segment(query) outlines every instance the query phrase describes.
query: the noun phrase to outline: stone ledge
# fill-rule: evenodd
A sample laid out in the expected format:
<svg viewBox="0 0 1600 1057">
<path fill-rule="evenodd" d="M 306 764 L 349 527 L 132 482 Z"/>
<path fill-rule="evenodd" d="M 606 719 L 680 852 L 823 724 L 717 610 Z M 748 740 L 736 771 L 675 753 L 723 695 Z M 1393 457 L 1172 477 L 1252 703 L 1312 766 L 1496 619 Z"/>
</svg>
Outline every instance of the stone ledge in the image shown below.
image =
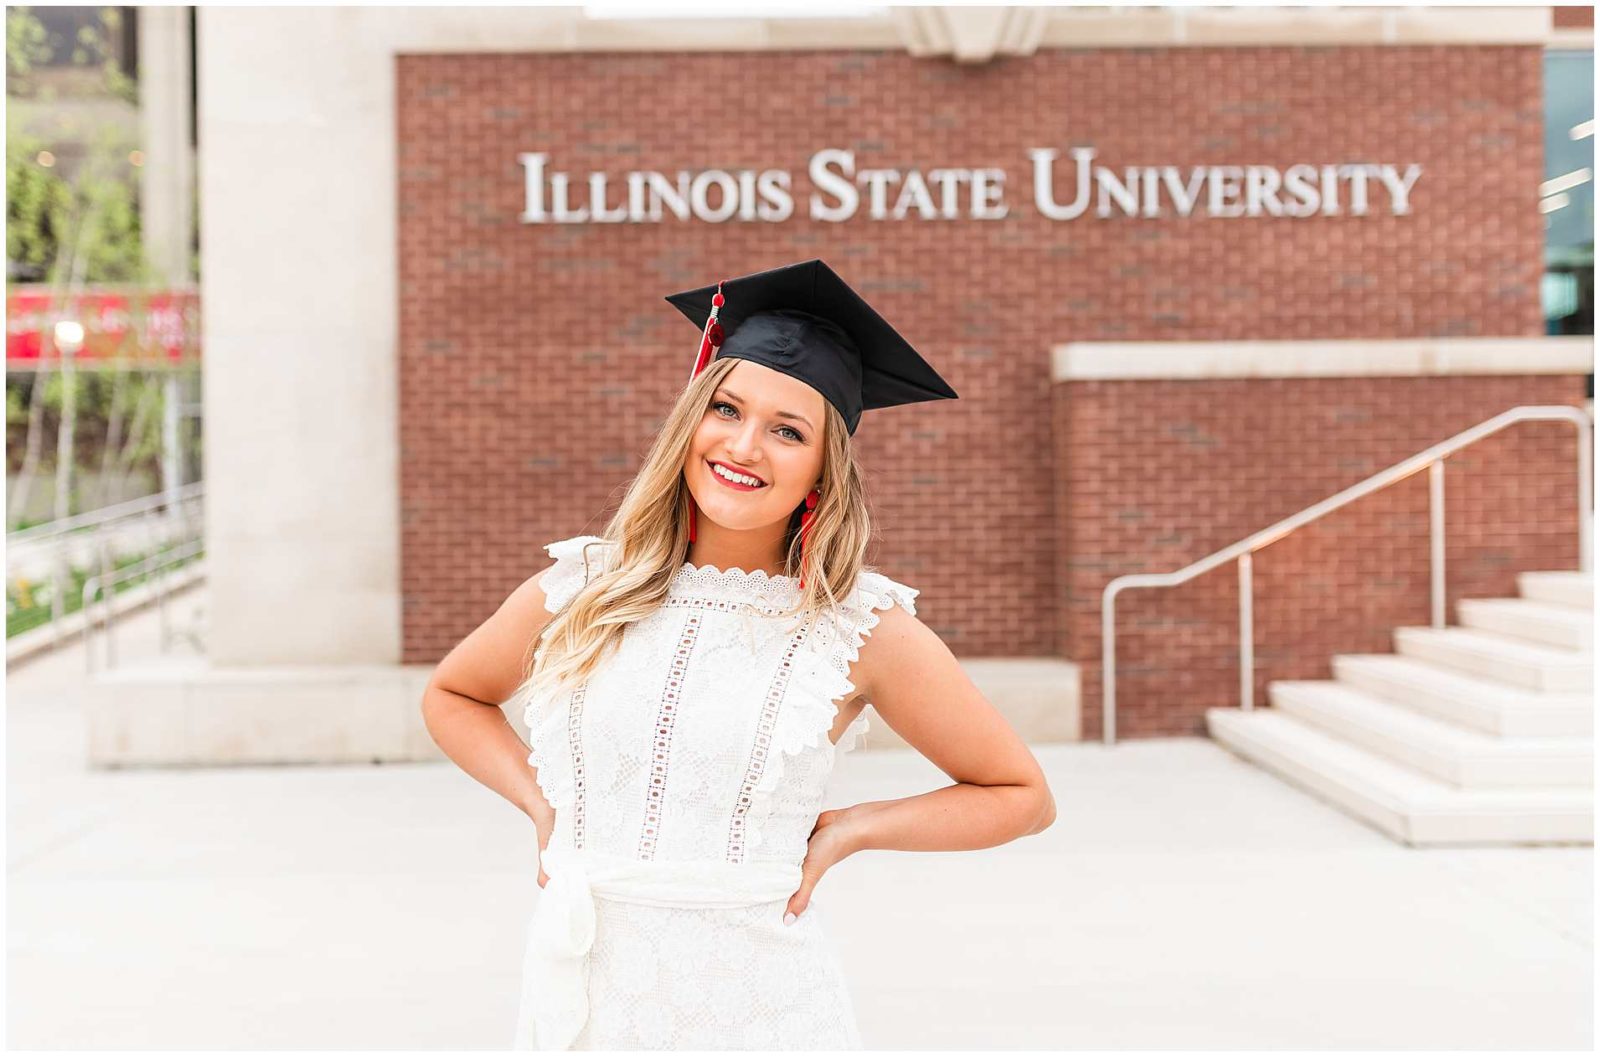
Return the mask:
<svg viewBox="0 0 1600 1057">
<path fill-rule="evenodd" d="M 203 660 L 187 659 L 116 668 L 91 680 L 86 708 L 89 764 L 94 768 L 408 762 L 444 759 L 423 723 L 420 702 L 434 666 L 304 666 L 289 668 L 214 668 Z M 983 659 L 962 661 L 971 679 L 1028 741 L 1077 741 L 1080 737 L 1078 665 L 1053 658 Z M 905 743 L 874 713 L 861 749 L 905 747 Z M 527 740 L 520 716 L 508 716 L 515 730 Z"/>
<path fill-rule="evenodd" d="M 399 762 L 433 759 L 440 755 L 421 720 L 421 699 L 433 666 L 307 666 L 276 668 L 214 668 L 201 658 L 120 667 L 92 678 L 86 706 L 89 763 L 95 767 Z"/>
<path fill-rule="evenodd" d="M 1483 374 L 1587 374 L 1593 371 L 1594 339 L 1590 336 L 1570 336 L 1317 340 L 1112 341 L 1069 342 L 1051 348 L 1052 381 L 1379 376 L 1437 376 Z"/>
<path fill-rule="evenodd" d="M 1082 740 L 1080 666 L 1073 661 L 1049 657 L 960 659 L 961 667 L 986 698 L 1000 711 L 1025 741 L 1030 743 L 1077 742 Z M 869 728 L 859 747 L 863 750 L 908 748 L 908 744 L 869 706 Z"/>
</svg>

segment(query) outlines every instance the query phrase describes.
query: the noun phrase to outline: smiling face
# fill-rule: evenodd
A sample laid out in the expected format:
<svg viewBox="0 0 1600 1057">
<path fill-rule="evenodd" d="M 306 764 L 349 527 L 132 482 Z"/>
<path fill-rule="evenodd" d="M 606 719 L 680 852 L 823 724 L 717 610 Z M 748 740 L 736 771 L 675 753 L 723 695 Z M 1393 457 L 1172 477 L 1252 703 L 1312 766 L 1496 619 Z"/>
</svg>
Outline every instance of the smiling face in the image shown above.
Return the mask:
<svg viewBox="0 0 1600 1057">
<path fill-rule="evenodd" d="M 731 530 L 749 530 L 787 521 L 811 489 L 819 484 L 823 463 L 823 430 L 826 419 L 825 400 L 819 392 L 796 378 L 751 361 L 739 361 L 713 394 L 691 443 L 684 467 L 685 480 L 703 516 Z"/>
</svg>

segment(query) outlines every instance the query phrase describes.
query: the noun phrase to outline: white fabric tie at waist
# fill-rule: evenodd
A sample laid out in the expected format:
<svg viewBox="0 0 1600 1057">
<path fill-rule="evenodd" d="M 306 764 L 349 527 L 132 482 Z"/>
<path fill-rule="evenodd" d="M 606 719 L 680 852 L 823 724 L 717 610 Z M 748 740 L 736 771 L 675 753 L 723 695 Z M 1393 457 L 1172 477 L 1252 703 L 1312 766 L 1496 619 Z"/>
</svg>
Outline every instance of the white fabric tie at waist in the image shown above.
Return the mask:
<svg viewBox="0 0 1600 1057">
<path fill-rule="evenodd" d="M 597 896 L 618 901 L 675 907 L 732 908 L 786 899 L 799 888 L 803 875 L 799 864 L 778 862 L 733 863 L 713 860 L 677 862 L 636 859 L 558 845 L 544 850 L 541 863 L 549 878 L 538 899 L 528 930 L 515 1049 L 567 1050 L 588 1020 L 586 959 L 595 937 L 596 912 L 593 900 Z"/>
</svg>

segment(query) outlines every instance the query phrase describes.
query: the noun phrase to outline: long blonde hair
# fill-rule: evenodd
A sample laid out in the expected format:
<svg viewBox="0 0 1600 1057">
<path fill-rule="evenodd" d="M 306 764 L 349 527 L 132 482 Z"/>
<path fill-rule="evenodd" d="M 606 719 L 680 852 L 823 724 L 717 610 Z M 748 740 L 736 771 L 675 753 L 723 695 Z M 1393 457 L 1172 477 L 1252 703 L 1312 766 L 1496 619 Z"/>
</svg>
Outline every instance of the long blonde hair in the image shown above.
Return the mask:
<svg viewBox="0 0 1600 1057">
<path fill-rule="evenodd" d="M 682 471 L 690 446 L 714 391 L 740 361 L 731 357 L 711 362 L 679 395 L 602 538 L 607 542 L 590 547 L 614 552 L 611 562 L 586 549 L 588 583 L 550 620 L 540 638 L 531 646 L 522 690 L 538 695 L 581 684 L 623 635 L 628 624 L 651 614 L 666 597 L 673 576 L 688 559 L 688 514 L 691 495 Z M 805 543 L 805 587 L 795 605 L 782 614 L 808 619 L 837 604 L 853 587 L 863 566 L 872 528 L 863 481 L 845 420 L 827 400 L 820 496 Z M 800 576 L 800 506 L 792 513 L 785 539 L 784 576 Z"/>
</svg>

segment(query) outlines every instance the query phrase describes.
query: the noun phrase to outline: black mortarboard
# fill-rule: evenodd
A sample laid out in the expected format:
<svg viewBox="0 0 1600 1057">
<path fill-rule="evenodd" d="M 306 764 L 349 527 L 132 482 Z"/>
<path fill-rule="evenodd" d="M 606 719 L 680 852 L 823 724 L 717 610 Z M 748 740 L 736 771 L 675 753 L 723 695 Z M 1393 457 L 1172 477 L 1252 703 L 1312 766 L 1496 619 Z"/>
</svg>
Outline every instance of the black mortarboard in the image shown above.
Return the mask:
<svg viewBox="0 0 1600 1057">
<path fill-rule="evenodd" d="M 733 357 L 753 361 L 800 379 L 819 391 L 842 415 L 852 435 L 864 410 L 937 399 L 955 399 L 958 395 L 896 331 L 821 259 L 812 259 L 665 297 L 702 330 L 702 345 L 691 378 L 714 359 Z"/>
</svg>

